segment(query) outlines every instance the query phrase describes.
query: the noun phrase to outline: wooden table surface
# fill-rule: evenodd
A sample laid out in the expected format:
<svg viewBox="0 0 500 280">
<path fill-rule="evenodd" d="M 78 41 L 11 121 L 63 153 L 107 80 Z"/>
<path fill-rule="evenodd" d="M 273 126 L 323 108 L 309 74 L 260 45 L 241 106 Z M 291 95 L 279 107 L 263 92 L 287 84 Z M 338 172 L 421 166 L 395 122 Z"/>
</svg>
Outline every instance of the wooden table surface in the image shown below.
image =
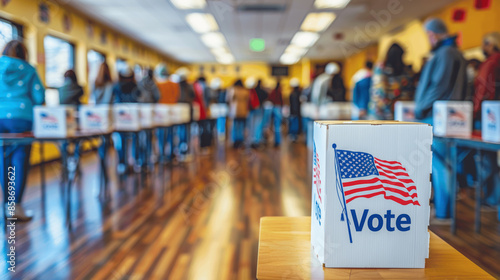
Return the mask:
<svg viewBox="0 0 500 280">
<path fill-rule="evenodd" d="M 310 243 L 310 217 L 262 217 L 260 226 L 259 247 L 257 267 L 257 279 L 264 279 L 494 279 L 494 278 L 433 233 L 430 234 L 430 258 L 426 260 L 426 269 L 341 269 L 323 268 L 317 259 L 313 256 Z"/>
</svg>

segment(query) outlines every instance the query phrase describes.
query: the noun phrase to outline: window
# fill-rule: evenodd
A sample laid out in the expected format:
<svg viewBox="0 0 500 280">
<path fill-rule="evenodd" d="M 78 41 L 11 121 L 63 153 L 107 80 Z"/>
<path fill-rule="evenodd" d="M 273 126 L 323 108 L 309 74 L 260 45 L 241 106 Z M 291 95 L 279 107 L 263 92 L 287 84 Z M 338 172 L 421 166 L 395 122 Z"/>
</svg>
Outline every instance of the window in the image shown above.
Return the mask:
<svg viewBox="0 0 500 280">
<path fill-rule="evenodd" d="M 61 39 L 55 37 L 49 36 L 44 37 L 45 61 L 45 74 L 46 86 L 49 88 L 58 88 L 62 86 L 64 82 L 64 74 L 66 71 L 74 68 L 74 46 L 70 43 Z"/>
<path fill-rule="evenodd" d="M 127 67 L 128 65 L 126 61 L 126 60 L 118 58 L 116 61 L 116 71 L 119 72 Z"/>
<path fill-rule="evenodd" d="M 3 49 L 8 42 L 14 39 L 21 39 L 22 37 L 22 30 L 21 26 L 6 20 L 0 18 L 0 50 L 4 50 Z"/>
<path fill-rule="evenodd" d="M 137 81 L 141 81 L 143 76 L 143 67 L 141 65 L 137 64 L 134 66 L 134 70 L 135 80 Z"/>
<path fill-rule="evenodd" d="M 106 61 L 106 59 L 105 55 L 99 52 L 93 50 L 89 50 L 87 54 L 88 76 L 88 81 L 90 88 L 93 88 L 95 80 L 96 80 L 101 64 Z"/>
</svg>

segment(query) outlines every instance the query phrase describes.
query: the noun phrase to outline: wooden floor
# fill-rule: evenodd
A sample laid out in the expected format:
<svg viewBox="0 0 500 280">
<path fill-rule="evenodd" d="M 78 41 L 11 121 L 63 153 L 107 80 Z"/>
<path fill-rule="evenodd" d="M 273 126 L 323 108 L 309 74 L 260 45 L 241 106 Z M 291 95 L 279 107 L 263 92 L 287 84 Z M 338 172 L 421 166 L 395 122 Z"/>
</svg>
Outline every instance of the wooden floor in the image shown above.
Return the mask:
<svg viewBox="0 0 500 280">
<path fill-rule="evenodd" d="M 65 226 L 63 205 L 59 185 L 60 168 L 58 162 L 47 165 L 49 182 L 47 207 L 43 210 L 40 200 L 39 171 L 37 167 L 31 171 L 24 206 L 37 212 L 33 222 L 18 225 L 16 240 L 17 265 L 15 274 L 6 273 L 6 242 L 2 243 L 0 262 L 0 279 L 214 279 L 255 279 L 259 228 L 259 219 L 263 216 L 310 216 L 311 155 L 303 144 L 291 144 L 285 142 L 281 148 L 267 148 L 259 151 L 226 149 L 221 144 L 211 156 L 198 156 L 193 162 L 178 166 L 156 169 L 152 176 L 144 182 L 139 176 L 131 176 L 121 184 L 114 174 L 111 179 L 112 200 L 108 203 L 101 203 L 97 198 L 98 169 L 96 154 L 84 156 L 82 170 L 84 175 L 79 181 L 73 194 L 73 230 L 69 231 Z M 457 237 L 449 235 L 449 225 L 432 225 L 431 229 L 455 247 L 496 277 L 500 277 L 500 225 L 495 218 L 496 213 L 485 211 L 483 215 L 483 233 L 473 234 L 473 202 L 464 192 L 458 206 L 459 216 Z M 111 172 L 115 161 L 112 157 L 109 162 Z M 5 231 L 1 231 L 2 237 L 5 241 Z"/>
</svg>

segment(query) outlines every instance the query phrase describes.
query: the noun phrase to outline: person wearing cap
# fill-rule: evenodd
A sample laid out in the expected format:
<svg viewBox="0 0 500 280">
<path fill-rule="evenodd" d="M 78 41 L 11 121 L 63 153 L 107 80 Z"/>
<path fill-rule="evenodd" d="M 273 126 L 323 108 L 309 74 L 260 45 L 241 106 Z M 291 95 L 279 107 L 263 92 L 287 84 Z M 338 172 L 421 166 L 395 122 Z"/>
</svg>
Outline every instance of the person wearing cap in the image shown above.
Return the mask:
<svg viewBox="0 0 500 280">
<path fill-rule="evenodd" d="M 140 91 L 137 86 L 134 73 L 130 67 L 127 66 L 119 70 L 118 77 L 118 82 L 114 85 L 113 89 L 114 103 L 138 103 L 140 95 Z M 118 155 L 118 165 L 117 170 L 120 175 L 125 173 L 129 169 L 127 165 L 127 142 L 126 133 L 121 132 L 113 134 L 115 147 Z M 136 159 L 138 158 L 137 139 L 134 134 L 133 140 L 132 149 Z"/>
<path fill-rule="evenodd" d="M 293 89 L 289 97 L 290 105 L 289 129 L 289 131 L 292 141 L 294 142 L 297 140 L 300 126 L 301 110 L 301 104 L 300 100 L 301 94 L 300 81 L 296 78 L 290 79 L 290 87 Z"/>
<path fill-rule="evenodd" d="M 433 102 L 440 100 L 464 100 L 467 89 L 467 75 L 466 71 L 467 63 L 457 47 L 456 40 L 456 36 L 449 35 L 447 27 L 442 20 L 435 18 L 431 18 L 425 22 L 425 27 L 432 49 L 432 56 L 423 68 L 419 84 L 416 90 L 415 103 L 415 117 L 422 122 L 428 123 L 432 125 L 433 121 Z M 437 218 L 442 219 L 449 218 L 451 211 L 451 186 L 445 161 L 447 148 L 446 142 L 434 137 L 433 146 L 432 169 L 432 180 L 434 191 L 434 202 Z"/>
<path fill-rule="evenodd" d="M 485 35 L 483 39 L 482 49 L 486 59 L 480 66 L 479 70 L 474 82 L 475 88 L 475 92 L 473 96 L 474 111 L 474 125 L 476 129 L 481 129 L 481 118 L 482 112 L 481 103 L 486 100 L 498 100 L 500 92 L 500 33 L 496 32 L 492 32 Z M 497 152 L 488 152 L 484 151 L 481 164 L 481 168 L 476 168 L 481 177 L 486 179 L 483 185 L 483 192 L 485 196 L 485 203 L 492 206 L 499 205 L 500 201 L 500 179 L 498 173 L 499 170 L 497 162 Z"/>
</svg>

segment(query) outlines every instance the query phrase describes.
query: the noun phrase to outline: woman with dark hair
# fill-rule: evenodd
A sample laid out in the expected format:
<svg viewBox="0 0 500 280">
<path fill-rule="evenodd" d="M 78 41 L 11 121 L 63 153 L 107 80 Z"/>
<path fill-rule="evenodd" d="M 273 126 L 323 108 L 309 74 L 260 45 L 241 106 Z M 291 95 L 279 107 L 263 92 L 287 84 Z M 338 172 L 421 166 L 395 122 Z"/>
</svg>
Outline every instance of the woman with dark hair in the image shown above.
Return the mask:
<svg viewBox="0 0 500 280">
<path fill-rule="evenodd" d="M 35 69 L 27 61 L 27 52 L 26 48 L 22 42 L 15 40 L 7 44 L 0 58 L 0 133 L 20 133 L 27 132 L 32 130 L 33 117 L 33 106 L 43 104 L 45 97 L 45 90 Z M 29 221 L 33 218 L 31 211 L 24 211 L 21 203 L 29 168 L 29 158 L 31 145 L 19 144 L 14 146 L 8 147 L 10 153 L 6 154 L 6 146 L 0 146 L 2 157 L 0 161 L 0 181 L 4 190 L 4 201 L 5 205 L 4 216 L 10 218 L 17 218 L 18 221 Z M 8 178 L 14 177 L 12 181 Z"/>
<path fill-rule="evenodd" d="M 59 88 L 59 103 L 62 105 L 75 105 L 77 106 L 81 104 L 80 98 L 83 96 L 83 88 L 78 84 L 76 74 L 73 70 L 67 70 L 64 75 L 64 82 L 63 86 Z"/>
<path fill-rule="evenodd" d="M 415 90 L 413 81 L 414 75 L 410 68 L 404 64 L 403 60 L 404 50 L 399 44 L 395 43 L 389 48 L 384 62 L 378 65 L 375 69 L 372 79 L 371 99 L 369 105 L 369 114 L 371 119 L 386 120 L 393 120 L 394 106 L 395 102 L 399 100 L 413 100 Z"/>
<path fill-rule="evenodd" d="M 91 95 L 91 99 L 94 104 L 111 104 L 114 98 L 113 95 L 113 84 L 108 64 L 104 61 L 99 68 L 98 74 L 95 81 L 93 90 Z"/>
</svg>

